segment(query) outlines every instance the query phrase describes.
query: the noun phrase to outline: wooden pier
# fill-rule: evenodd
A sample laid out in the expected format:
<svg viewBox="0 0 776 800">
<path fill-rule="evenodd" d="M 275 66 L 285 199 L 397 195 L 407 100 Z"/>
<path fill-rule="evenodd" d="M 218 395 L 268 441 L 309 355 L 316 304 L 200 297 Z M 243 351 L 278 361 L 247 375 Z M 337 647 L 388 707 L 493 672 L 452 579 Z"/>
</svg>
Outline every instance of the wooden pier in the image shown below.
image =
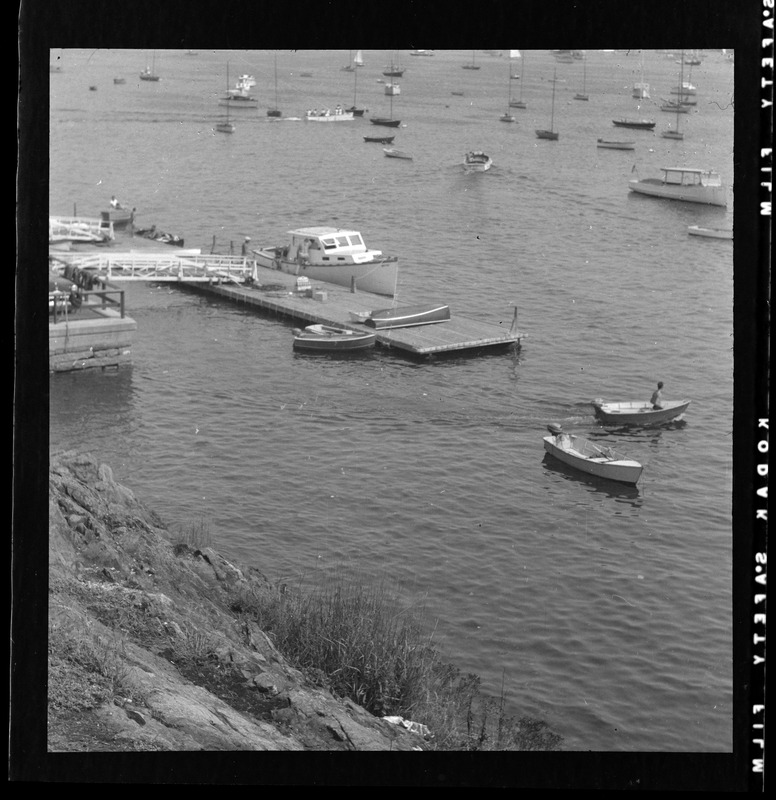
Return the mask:
<svg viewBox="0 0 776 800">
<path fill-rule="evenodd" d="M 443 322 L 404 328 L 376 330 L 351 319 L 351 312 L 366 313 L 395 305 L 390 298 L 318 281 L 310 281 L 309 291 L 299 293 L 295 276 L 258 266 L 250 257 L 206 255 L 173 255 L 166 249 L 163 253 L 86 253 L 56 254 L 60 260 L 95 272 L 103 278 L 115 283 L 120 281 L 175 282 L 194 290 L 307 324 L 317 323 L 375 332 L 378 345 L 418 357 L 519 346 L 522 336 L 517 329 L 516 308 L 507 319 L 495 324 L 468 318 L 451 307 L 451 318 Z M 412 299 L 406 303 L 414 305 L 420 301 Z"/>
</svg>

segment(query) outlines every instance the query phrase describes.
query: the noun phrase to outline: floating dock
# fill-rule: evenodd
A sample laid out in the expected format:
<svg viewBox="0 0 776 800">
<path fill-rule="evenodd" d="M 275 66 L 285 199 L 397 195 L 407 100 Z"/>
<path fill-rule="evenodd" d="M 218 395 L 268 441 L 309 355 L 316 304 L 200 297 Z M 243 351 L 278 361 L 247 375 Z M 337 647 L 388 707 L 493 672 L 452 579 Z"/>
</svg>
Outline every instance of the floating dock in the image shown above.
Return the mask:
<svg viewBox="0 0 776 800">
<path fill-rule="evenodd" d="M 496 324 L 468 318 L 451 309 L 451 318 L 447 321 L 413 327 L 377 330 L 352 320 L 351 313 L 368 314 L 372 311 L 391 307 L 394 303 L 388 298 L 319 281 L 309 281 L 309 291 L 298 292 L 296 276 L 259 266 L 249 257 L 186 254 L 172 255 L 169 248 L 161 253 L 142 252 L 56 253 L 57 260 L 96 272 L 100 277 L 113 283 L 125 281 L 174 282 L 200 292 L 308 324 L 322 324 L 375 332 L 378 345 L 418 357 L 519 346 L 522 337 L 517 328 L 516 309 L 504 320 Z M 406 300 L 414 306 L 420 301 Z"/>
</svg>

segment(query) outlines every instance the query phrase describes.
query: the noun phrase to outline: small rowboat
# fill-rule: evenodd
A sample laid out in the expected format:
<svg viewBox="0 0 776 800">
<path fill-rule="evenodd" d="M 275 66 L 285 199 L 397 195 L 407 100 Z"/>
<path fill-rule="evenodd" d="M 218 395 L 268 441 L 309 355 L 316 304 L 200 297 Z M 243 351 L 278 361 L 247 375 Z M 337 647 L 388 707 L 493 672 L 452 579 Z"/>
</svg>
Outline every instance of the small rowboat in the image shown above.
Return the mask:
<svg viewBox="0 0 776 800">
<path fill-rule="evenodd" d="M 372 332 L 360 331 L 321 324 L 306 326 L 303 330 L 295 329 L 293 347 L 297 349 L 311 351 L 346 351 L 350 352 L 369 348 L 375 346 L 376 334 Z"/>
<path fill-rule="evenodd" d="M 643 467 L 640 463 L 606 446 L 600 446 L 582 437 L 565 433 L 559 425 L 548 425 L 549 436 L 543 438 L 545 451 L 560 461 L 584 473 L 609 480 L 635 485 L 641 476 Z"/>
<path fill-rule="evenodd" d="M 643 401 L 619 402 L 608 403 L 598 398 L 592 401 L 596 417 L 602 422 L 609 424 L 655 425 L 679 419 L 685 412 L 690 404 L 691 400 L 663 401 L 663 407 L 659 409 L 654 409 L 651 403 Z"/>
<path fill-rule="evenodd" d="M 450 320 L 450 310 L 448 305 L 420 305 L 386 309 L 372 312 L 363 324 L 378 329 L 383 329 L 416 326 L 442 322 Z"/>
<path fill-rule="evenodd" d="M 384 152 L 387 157 L 391 158 L 395 158 L 409 160 L 413 159 L 412 155 L 404 151 L 398 150 L 394 148 L 384 148 Z"/>
<path fill-rule="evenodd" d="M 655 121 L 644 119 L 635 120 L 631 119 L 621 119 L 612 121 L 614 125 L 620 127 L 624 127 L 633 129 L 652 130 L 656 125 Z"/>
<path fill-rule="evenodd" d="M 395 136 L 364 136 L 364 141 L 367 142 L 385 144 L 389 144 L 393 143 Z"/>
<path fill-rule="evenodd" d="M 597 141 L 597 147 L 606 149 L 633 150 L 635 149 L 635 142 L 631 141 L 621 141 L 607 140 L 600 138 Z"/>
<path fill-rule="evenodd" d="M 688 234 L 698 236 L 710 238 L 733 239 L 733 230 L 729 228 L 711 228 L 694 225 L 692 226 L 688 226 Z"/>
</svg>

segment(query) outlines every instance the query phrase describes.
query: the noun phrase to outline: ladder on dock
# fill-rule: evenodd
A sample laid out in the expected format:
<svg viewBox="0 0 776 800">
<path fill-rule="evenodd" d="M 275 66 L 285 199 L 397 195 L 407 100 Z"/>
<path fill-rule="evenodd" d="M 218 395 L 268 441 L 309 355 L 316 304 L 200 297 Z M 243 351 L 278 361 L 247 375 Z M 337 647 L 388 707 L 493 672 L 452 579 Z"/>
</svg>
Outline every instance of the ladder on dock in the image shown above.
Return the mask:
<svg viewBox="0 0 776 800">
<path fill-rule="evenodd" d="M 244 283 L 247 279 L 255 276 L 256 264 L 253 260 L 243 256 L 215 255 L 168 255 L 156 253 L 95 253 L 91 254 L 62 252 L 50 256 L 51 261 L 96 272 L 101 277 L 109 281 L 170 282 Z"/>
</svg>

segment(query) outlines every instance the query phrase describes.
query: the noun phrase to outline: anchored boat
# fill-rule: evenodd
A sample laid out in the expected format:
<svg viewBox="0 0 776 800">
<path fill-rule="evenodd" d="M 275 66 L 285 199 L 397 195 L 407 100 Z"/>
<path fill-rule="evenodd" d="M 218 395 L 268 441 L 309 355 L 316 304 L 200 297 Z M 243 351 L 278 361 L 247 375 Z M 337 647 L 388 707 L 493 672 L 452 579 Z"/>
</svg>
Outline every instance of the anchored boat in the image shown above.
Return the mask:
<svg viewBox="0 0 776 800">
<path fill-rule="evenodd" d="M 600 138 L 597 141 L 597 147 L 603 149 L 633 150 L 635 149 L 635 142 L 631 141 L 625 141 L 607 140 Z"/>
<path fill-rule="evenodd" d="M 630 191 L 660 198 L 727 207 L 727 189 L 722 183 L 720 176 L 716 171 L 691 168 L 670 167 L 661 169 L 662 177 L 653 177 L 642 179 L 634 179 L 628 182 Z"/>
<path fill-rule="evenodd" d="M 725 239 L 733 239 L 733 230 L 730 228 L 713 228 L 694 225 L 688 227 L 688 234 L 701 237 Z"/>
<path fill-rule="evenodd" d="M 358 231 L 321 226 L 296 229 L 288 232 L 291 238 L 289 245 L 264 248 L 253 251 L 258 265 L 290 274 L 357 289 L 367 292 L 393 297 L 398 277 L 398 256 L 383 256 L 383 251 L 368 249 Z"/>
<path fill-rule="evenodd" d="M 613 120 L 613 124 L 618 127 L 624 127 L 634 129 L 653 130 L 657 122 L 646 119 L 633 120 L 635 119 L 620 119 L 618 120 Z"/>
<path fill-rule="evenodd" d="M 589 475 L 633 485 L 637 483 L 644 469 L 640 463 L 609 447 L 598 445 L 582 437 L 563 432 L 561 426 L 551 424 L 547 426 L 550 435 L 543 438 L 545 451 L 564 463 Z"/>
</svg>

